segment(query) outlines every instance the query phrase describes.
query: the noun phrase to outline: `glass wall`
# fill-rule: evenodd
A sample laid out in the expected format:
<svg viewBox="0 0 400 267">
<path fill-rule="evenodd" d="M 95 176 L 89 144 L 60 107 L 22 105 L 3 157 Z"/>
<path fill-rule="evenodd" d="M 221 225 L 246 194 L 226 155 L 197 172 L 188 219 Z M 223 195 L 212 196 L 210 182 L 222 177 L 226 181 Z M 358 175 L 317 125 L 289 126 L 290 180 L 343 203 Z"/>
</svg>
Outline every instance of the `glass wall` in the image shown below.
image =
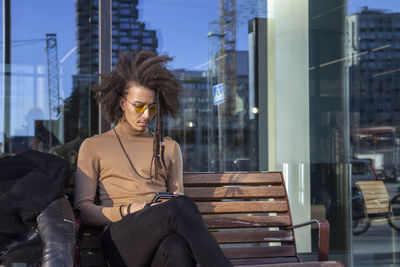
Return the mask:
<svg viewBox="0 0 400 267">
<path fill-rule="evenodd" d="M 184 88 L 180 106 L 181 111 L 176 118 L 169 118 L 165 123 L 166 134 L 181 144 L 185 171 L 242 171 L 259 169 L 258 124 L 259 110 L 258 97 L 258 82 L 254 81 L 255 74 L 249 72 L 249 59 L 255 65 L 257 53 L 249 57 L 249 41 L 254 46 L 258 45 L 249 36 L 248 27 L 254 18 L 263 19 L 263 26 L 266 30 L 266 2 L 244 1 L 237 3 L 238 8 L 235 13 L 231 2 L 226 0 L 221 7 L 219 1 L 207 1 L 200 3 L 183 3 L 177 8 L 178 1 L 167 6 L 161 1 L 142 2 L 134 1 L 113 0 L 113 30 L 112 35 L 113 63 L 117 58 L 119 51 L 141 49 L 147 49 L 161 53 L 166 53 L 175 58 L 170 67 L 181 82 Z M 127 15 L 121 15 L 122 9 L 131 9 L 126 12 L 132 20 L 121 29 L 122 21 Z M 248 85 L 252 78 L 251 94 Z M 223 18 L 219 17 L 222 11 L 225 14 Z M 265 32 L 262 32 L 265 46 Z M 266 162 L 261 164 L 266 170 Z M 260 31 L 257 26 L 257 36 Z"/>
<path fill-rule="evenodd" d="M 2 1 L 3 8 L 2 17 L 2 62 L 0 115 L 0 141 L 3 153 L 16 153 L 29 149 L 55 153 L 69 160 L 74 167 L 80 143 L 85 138 L 97 132 L 97 125 L 96 120 L 97 108 L 91 101 L 89 86 L 96 77 L 92 75 L 98 70 L 91 65 L 93 54 L 97 53 L 98 44 L 91 46 L 91 35 L 97 34 L 97 23 L 91 23 L 92 13 L 89 1 L 65 1 L 59 3 L 44 1 Z"/>
<path fill-rule="evenodd" d="M 347 40 L 346 47 L 346 68 L 348 72 L 350 132 L 350 157 L 353 168 L 352 174 L 353 248 L 355 265 L 361 266 L 371 264 L 378 266 L 394 266 L 399 265 L 400 242 L 398 232 L 399 223 L 397 219 L 399 212 L 397 201 L 394 197 L 399 193 L 399 185 L 398 172 L 399 164 L 398 149 L 399 141 L 398 137 L 399 125 L 400 59 L 400 1 L 387 1 L 377 2 L 376 1 L 349 1 L 346 25 Z M 363 186 L 361 180 L 377 180 L 384 184 L 380 194 L 380 199 L 369 200 L 370 197 Z M 392 220 L 392 228 L 386 220 L 388 199 L 393 205 L 389 211 L 389 216 Z M 362 195 L 365 202 L 359 200 Z M 375 248 L 371 249 L 372 242 Z"/>
<path fill-rule="evenodd" d="M 112 0 L 111 28 L 107 33 L 112 42 L 110 54 L 114 65 L 121 51 L 150 50 L 175 57 L 169 66 L 184 87 L 179 114 L 165 121 L 165 133 L 180 144 L 183 155 L 185 171 L 199 171 L 218 172 L 227 171 L 278 170 L 284 172 L 295 224 L 313 218 L 327 218 L 331 226 L 330 259 L 340 259 L 347 266 L 399 266 L 400 247 L 396 217 L 400 212 L 396 197 L 399 192 L 400 162 L 400 2 L 396 0 L 252 0 L 169 1 L 167 6 L 164 1 Z M 96 81 L 101 58 L 99 54 L 98 0 L 60 1 L 54 3 L 47 1 L 3 0 L 1 73 L 0 104 L 0 142 L 3 153 L 16 153 L 30 148 L 63 156 L 74 167 L 80 143 L 88 136 L 98 133 L 98 107 L 91 96 L 90 85 Z M 315 260 L 317 231 L 311 228 L 295 233 L 301 258 Z"/>
<path fill-rule="evenodd" d="M 400 4 L 396 1 L 344 1 L 340 0 L 318 1 L 278 1 L 268 0 L 268 80 L 269 112 L 274 120 L 269 120 L 269 145 L 274 144 L 275 149 L 269 149 L 270 169 L 276 168 L 284 171 L 289 180 L 289 194 L 297 196 L 303 193 L 310 196 L 309 202 L 292 197 L 291 205 L 305 211 L 309 205 L 311 218 L 323 217 L 329 220 L 331 227 L 331 258 L 338 258 L 347 265 L 362 266 L 394 266 L 398 265 L 397 204 L 396 196 L 398 192 L 397 175 L 397 149 L 396 82 L 399 72 L 399 63 L 395 56 L 400 38 L 396 38 Z M 309 252 L 307 241 L 301 248 Z M 302 216 L 294 214 L 295 221 Z"/>
</svg>

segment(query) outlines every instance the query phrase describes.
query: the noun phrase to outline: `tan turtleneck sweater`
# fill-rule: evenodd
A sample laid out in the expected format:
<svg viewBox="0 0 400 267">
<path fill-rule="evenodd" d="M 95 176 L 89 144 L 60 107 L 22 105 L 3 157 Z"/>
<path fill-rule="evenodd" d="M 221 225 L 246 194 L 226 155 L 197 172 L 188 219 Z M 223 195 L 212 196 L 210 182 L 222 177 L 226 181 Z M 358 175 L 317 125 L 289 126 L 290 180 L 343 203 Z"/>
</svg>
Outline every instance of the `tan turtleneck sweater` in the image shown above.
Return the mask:
<svg viewBox="0 0 400 267">
<path fill-rule="evenodd" d="M 75 186 L 75 208 L 79 209 L 83 221 L 88 224 L 97 225 L 104 225 L 121 220 L 119 209 L 120 205 L 126 205 L 131 204 L 131 212 L 137 211 L 143 208 L 146 203 L 151 201 L 156 192 L 174 192 L 183 193 L 182 166 L 182 155 L 179 145 L 170 138 L 164 138 L 165 150 L 164 157 L 166 165 L 163 169 L 161 177 L 154 181 L 150 181 L 150 166 L 153 153 L 153 137 L 150 131 L 137 132 L 128 124 L 124 122 L 119 122 L 115 129 L 136 171 L 132 167 L 119 142 L 114 130 L 88 138 L 81 145 L 78 158 Z M 96 206 L 95 202 L 96 190 L 98 191 L 101 204 Z M 154 165 L 152 173 L 154 177 Z"/>
</svg>

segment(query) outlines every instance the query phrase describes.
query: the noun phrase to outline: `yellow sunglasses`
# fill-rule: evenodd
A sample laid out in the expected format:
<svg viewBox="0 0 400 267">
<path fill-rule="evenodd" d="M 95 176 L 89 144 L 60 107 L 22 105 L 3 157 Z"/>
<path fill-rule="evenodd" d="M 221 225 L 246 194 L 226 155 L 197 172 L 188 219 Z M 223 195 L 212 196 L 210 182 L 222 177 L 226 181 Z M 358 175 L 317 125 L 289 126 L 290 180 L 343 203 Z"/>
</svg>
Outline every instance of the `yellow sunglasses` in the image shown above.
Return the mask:
<svg viewBox="0 0 400 267">
<path fill-rule="evenodd" d="M 150 115 L 154 115 L 156 112 L 156 104 L 153 103 L 153 104 L 148 105 L 140 103 L 136 104 L 132 103 L 127 99 L 124 97 L 125 100 L 129 103 L 135 107 L 135 111 L 139 114 L 143 114 L 146 110 L 147 108 L 148 110 Z"/>
</svg>

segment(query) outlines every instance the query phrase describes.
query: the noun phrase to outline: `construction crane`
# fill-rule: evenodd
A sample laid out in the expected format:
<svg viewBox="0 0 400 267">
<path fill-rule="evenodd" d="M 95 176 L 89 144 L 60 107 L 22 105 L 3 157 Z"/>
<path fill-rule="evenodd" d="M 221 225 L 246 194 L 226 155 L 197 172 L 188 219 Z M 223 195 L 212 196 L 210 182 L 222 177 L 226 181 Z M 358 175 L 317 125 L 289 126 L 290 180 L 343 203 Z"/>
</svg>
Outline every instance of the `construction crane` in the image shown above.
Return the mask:
<svg viewBox="0 0 400 267">
<path fill-rule="evenodd" d="M 57 43 L 57 39 L 56 34 L 46 34 L 46 48 L 47 54 L 48 76 L 48 85 L 49 107 L 49 119 L 52 120 L 57 119 L 59 114 L 58 110 L 59 106 L 59 98 L 60 100 L 59 91 L 59 79 L 58 60 Z"/>
<path fill-rule="evenodd" d="M 250 19 L 256 17 L 266 17 L 266 3 L 262 0 L 238 0 L 240 2 L 236 8 L 236 0 L 220 0 L 220 17 L 210 22 L 210 30 L 208 34 L 208 38 L 215 37 L 219 37 L 217 38 L 208 39 L 211 41 L 210 62 L 217 61 L 216 66 L 219 71 L 219 80 L 223 82 L 229 81 L 229 73 L 233 73 L 235 76 L 236 62 L 231 60 L 235 59 L 236 45 L 236 29 L 245 24 L 247 24 Z M 214 51 L 216 47 L 218 47 L 218 51 Z M 217 40 L 217 43 L 212 40 Z"/>
<path fill-rule="evenodd" d="M 55 131 L 59 133 L 61 132 L 60 127 L 62 127 L 62 120 L 59 119 L 60 111 L 59 77 L 58 60 L 57 38 L 56 34 L 46 34 L 46 50 L 47 54 L 48 76 L 48 80 L 49 118 L 49 131 L 45 131 L 43 126 L 43 132 L 49 133 L 47 135 L 48 142 L 47 144 L 49 148 L 55 145 L 59 144 L 59 141 L 53 133 Z M 59 124 L 59 127 L 55 127 L 56 125 L 55 123 Z"/>
</svg>

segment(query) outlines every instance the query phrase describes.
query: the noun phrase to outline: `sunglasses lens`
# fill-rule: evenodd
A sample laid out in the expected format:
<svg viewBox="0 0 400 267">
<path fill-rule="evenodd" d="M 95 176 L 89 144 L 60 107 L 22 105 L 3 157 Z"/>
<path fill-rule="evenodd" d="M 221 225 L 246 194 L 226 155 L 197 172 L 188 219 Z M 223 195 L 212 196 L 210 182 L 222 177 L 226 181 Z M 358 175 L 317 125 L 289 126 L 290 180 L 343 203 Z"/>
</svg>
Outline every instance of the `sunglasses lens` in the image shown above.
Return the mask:
<svg viewBox="0 0 400 267">
<path fill-rule="evenodd" d="M 156 106 L 155 105 L 151 105 L 148 109 L 149 109 L 149 113 L 152 115 L 155 114 L 156 110 Z"/>
<path fill-rule="evenodd" d="M 146 105 L 142 104 L 137 104 L 135 109 L 137 113 L 142 114 L 146 109 Z"/>
<path fill-rule="evenodd" d="M 136 112 L 140 114 L 144 113 L 146 109 L 148 109 L 150 114 L 153 115 L 155 114 L 156 110 L 156 106 L 154 104 L 150 106 L 149 106 L 142 104 L 137 104 L 135 108 Z"/>
</svg>

